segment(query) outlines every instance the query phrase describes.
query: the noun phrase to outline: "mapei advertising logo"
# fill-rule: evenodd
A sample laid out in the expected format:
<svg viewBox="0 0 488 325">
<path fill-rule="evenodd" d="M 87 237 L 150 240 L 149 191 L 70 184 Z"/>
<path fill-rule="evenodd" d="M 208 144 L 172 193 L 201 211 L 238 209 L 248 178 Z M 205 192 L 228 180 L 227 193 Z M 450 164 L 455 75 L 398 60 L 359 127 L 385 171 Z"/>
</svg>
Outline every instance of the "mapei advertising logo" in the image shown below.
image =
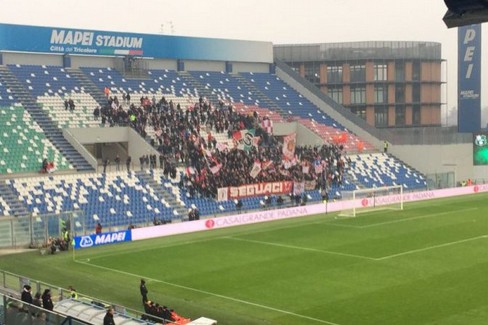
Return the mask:
<svg viewBox="0 0 488 325">
<path fill-rule="evenodd" d="M 93 246 L 94 243 L 90 236 L 83 236 L 80 241 L 80 244 L 79 244 L 81 248 L 85 248 Z"/>
<path fill-rule="evenodd" d="M 122 242 L 131 241 L 131 232 L 127 230 L 128 231 L 123 231 L 107 233 L 85 236 L 78 237 L 78 241 L 75 237 L 75 248 L 87 248 L 95 246 L 118 243 Z"/>
</svg>

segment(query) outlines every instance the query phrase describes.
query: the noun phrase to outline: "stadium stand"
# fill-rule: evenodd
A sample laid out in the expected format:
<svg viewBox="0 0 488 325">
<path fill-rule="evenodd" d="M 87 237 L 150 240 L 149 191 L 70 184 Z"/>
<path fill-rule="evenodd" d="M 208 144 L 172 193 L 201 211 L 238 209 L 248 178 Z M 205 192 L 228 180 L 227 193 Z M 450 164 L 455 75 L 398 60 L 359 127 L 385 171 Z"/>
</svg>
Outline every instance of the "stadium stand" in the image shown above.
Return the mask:
<svg viewBox="0 0 488 325">
<path fill-rule="evenodd" d="M 38 172 L 42 167 L 42 163 L 44 159 L 54 162 L 55 169 L 59 170 L 70 169 L 74 168 L 59 151 L 45 136 L 42 130 L 24 109 L 21 105 L 14 105 L 1 107 L 0 122 L 0 142 L 2 154 L 0 160 L 0 174 L 6 174 L 28 172 Z"/>
<path fill-rule="evenodd" d="M 174 216 L 173 210 L 164 199 L 159 197 L 149 185 L 144 185 L 134 173 L 120 172 L 101 174 L 93 173 L 19 179 L 14 179 L 7 182 L 24 203 L 33 216 L 59 213 L 65 211 L 82 210 L 85 216 L 85 228 L 94 229 L 97 222 L 101 223 L 106 227 L 126 227 L 130 224 L 150 224 L 155 217 L 170 222 Z"/>
<path fill-rule="evenodd" d="M 369 154 L 362 154 L 349 156 L 351 160 L 349 172 L 353 179 L 369 185 L 368 187 L 378 187 L 396 185 L 403 185 L 404 190 L 412 190 L 426 188 L 427 184 L 425 178 L 421 174 L 416 172 L 390 155 L 383 153 L 373 153 Z"/>
<path fill-rule="evenodd" d="M 343 126 L 313 104 L 275 75 L 268 73 L 240 73 L 240 75 L 250 82 L 271 100 L 281 107 L 287 113 L 293 116 L 297 116 L 317 122 L 325 124 L 341 130 L 346 130 Z"/>
<path fill-rule="evenodd" d="M 0 216 L 7 216 L 11 215 L 10 212 L 11 211 L 10 207 L 5 200 L 1 197 L 0 198 Z"/>
<path fill-rule="evenodd" d="M 17 78 L 30 92 L 55 123 L 59 128 L 82 127 L 99 126 L 98 122 L 93 120 L 93 109 L 97 106 L 97 102 L 93 99 L 91 95 L 85 92 L 79 81 L 73 77 L 62 67 L 48 66 L 22 65 L 8 65 L 9 68 Z M 67 107 L 63 101 L 73 100 L 75 107 L 71 109 Z"/>
<path fill-rule="evenodd" d="M 150 113 L 175 110 L 180 105 L 184 113 L 188 109 L 193 111 L 206 110 L 213 104 L 217 110 L 222 110 L 232 103 L 235 114 L 249 117 L 255 115 L 259 125 L 265 117 L 271 121 L 268 125 L 272 130 L 272 123 L 283 122 L 291 116 L 296 116 L 294 120 L 307 127 L 329 143 L 334 143 L 343 147 L 344 153 L 373 150 L 372 146 L 351 133 L 273 74 L 265 73 L 250 73 L 230 74 L 219 72 L 194 71 L 182 74 L 172 70 L 149 70 L 147 78 L 139 79 L 124 78 L 120 72 L 111 68 L 93 68 L 86 67 L 79 69 L 101 90 L 110 87 L 110 96 L 118 96 L 123 109 L 128 112 L 126 123 L 131 114 L 136 114 L 138 121 L 145 115 L 149 123 L 133 126 L 157 147 L 168 125 L 156 123 L 150 120 Z M 183 166 L 185 154 L 178 150 L 175 156 L 165 156 L 165 162 L 174 160 L 173 164 L 180 166 L 174 178 L 157 169 L 133 173 L 109 173 L 103 176 L 93 174 L 77 175 L 64 179 L 58 177 L 38 178 L 25 181 L 10 180 L 11 189 L 18 193 L 28 210 L 35 215 L 82 209 L 88 218 L 87 227 L 94 227 L 98 219 L 115 227 L 124 227 L 129 224 L 147 223 L 157 218 L 167 222 L 175 218 L 185 218 L 188 210 L 197 208 L 202 216 L 236 211 L 236 204 L 232 200 L 220 202 L 198 190 L 194 178 L 185 171 L 188 161 Z M 86 93 L 78 80 L 61 67 L 11 65 L 10 69 L 31 93 L 36 96 L 37 101 L 59 128 L 70 127 L 96 127 L 100 124 L 93 119 L 92 108 L 98 104 L 90 94 Z M 343 190 L 405 183 L 405 189 L 414 189 L 426 186 L 424 178 L 391 156 L 367 153 L 348 156 L 350 160 L 343 177 L 333 173 L 328 185 L 329 198 L 340 198 Z M 216 131 L 216 125 L 207 126 L 203 123 L 196 129 L 204 144 L 211 133 L 217 144 L 233 149 L 234 143 L 226 130 Z M 243 209 L 247 210 L 263 208 L 264 196 L 242 199 Z M 323 198 L 318 184 L 316 189 L 305 192 L 309 201 L 318 201 Z M 7 105 L 15 100 L 12 93 L 6 90 L 0 95 Z M 74 112 L 66 110 L 64 101 L 71 98 L 76 106 Z M 207 98 L 198 97 L 199 93 L 205 93 L 217 99 L 218 103 L 210 103 Z M 58 164 L 62 165 L 67 160 L 58 153 Z M 269 207 L 277 207 L 276 197 L 272 197 Z M 123 100 L 127 93 L 131 94 L 131 102 Z M 236 117 L 228 116 L 231 125 Z M 41 195 L 46 197 L 46 203 L 40 200 Z M 142 103 L 145 108 L 137 109 Z"/>
<path fill-rule="evenodd" d="M 188 73 L 196 79 L 208 89 L 211 89 L 212 93 L 216 94 L 217 98 L 225 102 L 240 103 L 247 105 L 252 105 L 259 106 L 260 102 L 255 93 L 244 84 L 243 84 L 231 74 L 220 72 L 192 71 Z"/>
<path fill-rule="evenodd" d="M 140 99 L 133 95 L 142 95 L 151 97 L 155 94 L 173 94 L 174 96 L 185 97 L 191 96 L 198 98 L 198 91 L 194 88 L 192 89 L 189 85 L 185 83 L 176 71 L 168 70 L 148 70 L 148 78 L 142 79 L 141 78 L 135 79 L 127 78 L 123 77 L 121 73 L 114 69 L 110 68 L 98 68 L 82 67 L 81 69 L 100 90 L 108 87 L 112 95 L 121 95 L 128 92 L 136 103 Z"/>
<path fill-rule="evenodd" d="M 92 168 L 86 161 L 71 145 L 64 137 L 61 130 L 56 123 L 45 110 L 40 109 L 40 105 L 37 101 L 36 94 L 47 94 L 54 93 L 54 91 L 63 92 L 65 87 L 61 85 L 65 82 L 53 79 L 58 77 L 51 77 L 50 72 L 63 70 L 59 67 L 53 67 L 26 65 L 27 66 L 16 65 L 0 66 L 0 82 L 15 95 L 15 100 L 17 104 L 21 104 L 25 111 L 29 114 L 28 119 L 37 124 L 39 130 L 43 132 L 47 140 L 55 146 L 64 157 L 68 160 L 72 167 L 80 171 L 92 170 Z M 75 82 L 72 82 L 73 91 L 77 87 Z M 60 71 L 58 74 L 60 79 L 62 75 Z M 53 81 L 54 88 L 50 88 Z M 39 73 L 43 77 L 37 77 Z"/>
<path fill-rule="evenodd" d="M 0 145 L 1 149 L 0 162 L 0 174 L 24 172 L 36 172 L 40 170 L 42 162 L 44 158 L 54 162 L 57 169 L 66 169 L 70 168 L 70 164 L 66 160 L 45 136 L 39 126 L 32 119 L 15 97 L 10 88 L 6 87 L 0 82 Z"/>
<path fill-rule="evenodd" d="M 77 79 L 71 77 L 62 67 L 54 66 L 22 65 L 18 64 L 16 65 L 8 65 L 8 67 L 21 83 L 24 84 L 31 94 L 36 98 L 40 96 L 54 96 L 55 94 L 62 95 L 74 92 L 82 92 L 83 90 Z"/>
</svg>

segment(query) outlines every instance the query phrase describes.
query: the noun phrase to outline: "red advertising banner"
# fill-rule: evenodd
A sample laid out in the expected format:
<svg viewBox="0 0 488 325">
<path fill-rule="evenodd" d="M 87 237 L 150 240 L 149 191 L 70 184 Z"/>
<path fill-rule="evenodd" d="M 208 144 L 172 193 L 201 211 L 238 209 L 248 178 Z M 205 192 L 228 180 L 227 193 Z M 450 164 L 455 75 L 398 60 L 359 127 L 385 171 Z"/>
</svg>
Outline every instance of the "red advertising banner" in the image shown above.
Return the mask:
<svg viewBox="0 0 488 325">
<path fill-rule="evenodd" d="M 287 181 L 283 181 L 281 182 L 272 182 L 252 184 L 244 185 L 236 187 L 220 188 L 218 190 L 219 194 L 217 199 L 224 199 L 225 197 L 229 200 L 238 199 L 249 197 L 264 195 L 273 195 L 288 194 L 292 191 L 293 187 L 293 182 Z M 228 196 L 225 196 L 224 192 L 227 192 Z"/>
</svg>

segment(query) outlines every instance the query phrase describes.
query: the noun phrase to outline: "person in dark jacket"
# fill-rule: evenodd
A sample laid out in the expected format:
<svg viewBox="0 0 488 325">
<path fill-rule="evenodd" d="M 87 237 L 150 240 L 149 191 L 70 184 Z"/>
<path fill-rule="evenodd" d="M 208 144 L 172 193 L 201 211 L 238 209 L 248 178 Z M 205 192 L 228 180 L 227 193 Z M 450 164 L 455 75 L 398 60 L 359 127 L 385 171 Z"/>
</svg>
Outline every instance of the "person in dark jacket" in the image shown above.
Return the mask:
<svg viewBox="0 0 488 325">
<path fill-rule="evenodd" d="M 141 279 L 140 286 L 140 291 L 142 298 L 142 302 L 144 306 L 145 304 L 148 300 L 147 296 L 148 292 L 148 291 L 145 285 L 145 280 L 143 279 Z"/>
<path fill-rule="evenodd" d="M 50 289 L 45 289 L 45 290 L 42 296 L 43 308 L 48 310 L 52 311 L 54 307 L 51 297 L 51 293 Z"/>
<path fill-rule="evenodd" d="M 31 304 L 33 303 L 33 298 L 31 292 L 31 286 L 29 285 L 24 285 L 23 290 L 21 294 L 21 300 L 26 303 Z"/>
<path fill-rule="evenodd" d="M 108 309 L 103 321 L 103 325 L 115 325 L 114 318 L 114 309 L 115 308 L 111 307 Z"/>
<path fill-rule="evenodd" d="M 41 296 L 40 292 L 37 292 L 35 295 L 34 300 L 33 298 L 33 302 L 32 304 L 40 308 L 42 308 L 42 303 Z"/>
</svg>

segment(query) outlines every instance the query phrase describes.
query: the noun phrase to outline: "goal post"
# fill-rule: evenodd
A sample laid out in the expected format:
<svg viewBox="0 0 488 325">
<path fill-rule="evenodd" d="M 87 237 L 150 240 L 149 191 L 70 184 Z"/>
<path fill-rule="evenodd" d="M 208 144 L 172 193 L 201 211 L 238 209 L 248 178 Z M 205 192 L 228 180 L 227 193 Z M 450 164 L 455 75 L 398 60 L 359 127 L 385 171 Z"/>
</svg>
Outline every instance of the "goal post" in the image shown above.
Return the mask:
<svg viewBox="0 0 488 325">
<path fill-rule="evenodd" d="M 339 216 L 350 217 L 355 217 L 360 213 L 364 213 L 379 210 L 403 210 L 403 185 L 394 185 L 392 186 L 378 187 L 365 189 L 361 189 L 350 191 L 342 191 L 342 201 L 351 201 L 344 203 L 348 207 L 340 212 Z"/>
</svg>

